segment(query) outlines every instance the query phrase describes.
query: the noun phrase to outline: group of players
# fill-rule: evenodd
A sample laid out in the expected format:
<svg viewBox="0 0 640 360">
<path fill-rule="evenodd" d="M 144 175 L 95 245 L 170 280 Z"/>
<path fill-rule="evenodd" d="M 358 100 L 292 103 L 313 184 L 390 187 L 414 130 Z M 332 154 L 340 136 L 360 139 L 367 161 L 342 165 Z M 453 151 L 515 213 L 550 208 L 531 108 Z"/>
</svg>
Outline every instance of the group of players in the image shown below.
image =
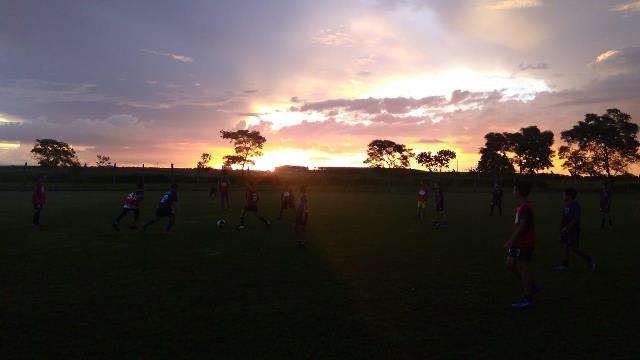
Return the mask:
<svg viewBox="0 0 640 360">
<path fill-rule="evenodd" d="M 505 243 L 507 269 L 515 274 L 521 284 L 524 295 L 521 299 L 513 303 L 512 307 L 518 309 L 526 309 L 533 306 L 533 298 L 541 290 L 533 279 L 530 269 L 530 264 L 536 245 L 536 229 L 534 211 L 531 203 L 528 199 L 531 191 L 531 185 L 527 182 L 517 182 L 514 187 L 514 194 L 517 204 L 511 237 Z M 564 193 L 564 203 L 561 222 L 560 239 L 562 246 L 562 258 L 560 264 L 554 267 L 554 271 L 568 271 L 570 255 L 574 254 L 583 259 L 591 270 L 595 270 L 596 263 L 594 258 L 579 248 L 581 229 L 581 207 L 577 200 L 577 191 L 573 188 L 565 188 Z M 309 212 L 307 193 L 305 185 L 300 188 L 300 202 L 296 205 L 293 192 L 288 184 L 284 184 L 281 194 L 281 205 L 278 219 L 282 219 L 284 211 L 290 208 L 296 210 L 295 230 L 299 248 L 306 246 L 306 228 Z M 169 190 L 162 195 L 154 216 L 143 225 L 143 232 L 161 218 L 168 218 L 165 230 L 170 231 L 175 221 L 176 215 L 173 208 L 178 201 L 178 184 L 172 184 Z M 120 213 L 111 226 L 117 231 L 121 231 L 119 224 L 130 212 L 134 215 L 130 228 L 135 229 L 140 215 L 140 206 L 144 198 L 144 186 L 141 182 L 135 191 L 131 192 L 125 199 Z M 241 213 L 239 229 L 245 229 L 245 216 L 250 213 L 269 227 L 271 222 L 259 214 L 258 209 L 259 195 L 254 183 L 248 182 L 245 193 L 245 203 Z M 40 215 L 46 203 L 44 177 L 40 177 L 34 189 L 31 201 L 34 208 L 33 227 L 40 228 Z M 447 226 L 447 220 L 444 208 L 444 195 L 441 185 L 436 182 L 433 186 L 435 208 L 434 227 Z M 611 192 L 608 184 L 603 184 L 600 194 L 601 228 L 605 229 L 607 225 L 612 226 L 611 211 Z M 218 180 L 217 186 L 211 189 L 210 196 L 218 193 L 222 211 L 230 209 L 229 194 L 231 183 L 227 175 Z M 427 185 L 422 181 L 418 190 L 416 219 L 424 220 L 429 191 Z M 502 203 L 504 195 L 500 185 L 495 183 L 492 190 L 489 215 L 493 215 L 495 208 L 502 216 Z"/>
</svg>

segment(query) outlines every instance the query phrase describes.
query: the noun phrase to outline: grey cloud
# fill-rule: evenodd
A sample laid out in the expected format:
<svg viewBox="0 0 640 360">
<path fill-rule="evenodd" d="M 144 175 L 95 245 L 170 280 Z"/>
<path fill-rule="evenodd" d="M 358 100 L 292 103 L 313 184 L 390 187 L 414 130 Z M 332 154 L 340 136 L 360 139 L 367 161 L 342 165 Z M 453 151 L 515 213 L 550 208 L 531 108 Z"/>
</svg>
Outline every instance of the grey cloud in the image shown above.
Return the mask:
<svg viewBox="0 0 640 360">
<path fill-rule="evenodd" d="M 521 71 L 534 70 L 541 70 L 548 69 L 549 65 L 546 63 L 542 63 L 528 64 L 522 63 L 518 65 L 518 69 Z"/>
</svg>

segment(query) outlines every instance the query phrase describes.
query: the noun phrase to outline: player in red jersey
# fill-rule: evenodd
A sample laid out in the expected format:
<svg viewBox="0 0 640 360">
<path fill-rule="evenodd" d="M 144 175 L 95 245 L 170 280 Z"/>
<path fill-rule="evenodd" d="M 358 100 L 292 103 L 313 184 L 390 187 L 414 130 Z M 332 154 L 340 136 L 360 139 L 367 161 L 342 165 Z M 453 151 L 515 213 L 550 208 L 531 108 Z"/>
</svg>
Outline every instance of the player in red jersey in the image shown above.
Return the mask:
<svg viewBox="0 0 640 360">
<path fill-rule="evenodd" d="M 517 206 L 512 235 L 505 245 L 507 257 L 506 262 L 507 268 L 517 276 L 521 283 L 525 297 L 511 305 L 517 309 L 525 309 L 533 306 L 533 297 L 538 290 L 530 272 L 530 263 L 536 244 L 536 235 L 533 208 L 528 200 L 531 188 L 531 184 L 522 182 L 515 185 L 514 194 L 516 198 Z"/>
<path fill-rule="evenodd" d="M 306 187 L 302 186 L 300 190 L 301 192 L 300 204 L 298 206 L 296 210 L 296 223 L 295 228 L 296 236 L 298 239 L 298 247 L 306 247 L 306 227 L 308 219 L 308 200 L 306 192 Z"/>
<path fill-rule="evenodd" d="M 424 182 L 425 181 L 421 181 L 419 191 L 418 189 L 417 201 L 417 205 L 416 218 L 419 220 L 423 220 L 425 216 L 426 206 L 427 201 L 428 197 L 428 192 L 427 187 Z"/>
<path fill-rule="evenodd" d="M 133 212 L 134 217 L 133 221 L 129 228 L 134 230 L 137 226 L 137 222 L 139 217 L 139 208 L 141 203 L 144 199 L 144 183 L 137 183 L 137 189 L 133 192 L 132 192 L 125 198 L 122 210 L 119 215 L 113 223 L 112 226 L 116 231 L 120 231 L 119 223 L 129 212 Z"/>
<path fill-rule="evenodd" d="M 33 218 L 33 228 L 40 228 L 40 219 L 41 213 L 46 203 L 45 189 L 44 184 L 45 178 L 44 176 L 40 176 L 34 188 L 32 195 L 32 203 L 34 211 Z"/>
<path fill-rule="evenodd" d="M 270 226 L 270 222 L 265 218 L 258 214 L 258 206 L 259 196 L 257 191 L 253 183 L 249 182 L 245 193 L 245 206 L 242 210 L 240 220 L 240 224 L 239 228 L 243 230 L 245 226 L 244 222 L 246 213 L 248 212 L 253 213 L 255 217 L 256 217 L 268 226 Z"/>
<path fill-rule="evenodd" d="M 282 220 L 283 216 L 283 212 L 284 210 L 289 208 L 294 209 L 296 208 L 294 200 L 294 194 L 289 185 L 285 184 L 281 193 L 281 206 L 279 215 L 278 220 Z"/>
</svg>

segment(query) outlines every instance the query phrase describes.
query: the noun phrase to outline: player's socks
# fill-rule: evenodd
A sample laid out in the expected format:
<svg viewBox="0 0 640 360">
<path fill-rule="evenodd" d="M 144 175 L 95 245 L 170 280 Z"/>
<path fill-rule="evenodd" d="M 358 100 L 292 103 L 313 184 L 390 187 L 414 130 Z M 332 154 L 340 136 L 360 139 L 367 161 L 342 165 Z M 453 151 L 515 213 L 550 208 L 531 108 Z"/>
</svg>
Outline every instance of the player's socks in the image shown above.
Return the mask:
<svg viewBox="0 0 640 360">
<path fill-rule="evenodd" d="M 165 229 L 166 232 L 170 232 L 171 229 L 174 223 L 174 221 L 169 221 L 166 226 Z"/>
</svg>

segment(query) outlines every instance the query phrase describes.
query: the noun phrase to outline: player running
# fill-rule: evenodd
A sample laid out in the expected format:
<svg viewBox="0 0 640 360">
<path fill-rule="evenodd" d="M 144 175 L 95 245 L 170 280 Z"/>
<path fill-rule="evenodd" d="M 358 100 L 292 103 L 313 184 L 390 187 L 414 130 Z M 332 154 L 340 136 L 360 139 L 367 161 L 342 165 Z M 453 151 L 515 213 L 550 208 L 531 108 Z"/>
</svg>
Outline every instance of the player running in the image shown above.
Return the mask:
<svg viewBox="0 0 640 360">
<path fill-rule="evenodd" d="M 229 198 L 229 191 L 231 183 L 224 170 L 222 177 L 218 181 L 218 188 L 221 204 L 221 210 L 230 209 Z"/>
<path fill-rule="evenodd" d="M 596 264 L 593 258 L 580 250 L 579 246 L 581 219 L 581 208 L 576 199 L 577 195 L 577 191 L 571 187 L 564 190 L 564 206 L 561 224 L 561 234 L 560 238 L 563 245 L 563 256 L 561 264 L 553 268 L 556 271 L 567 271 L 569 268 L 569 259 L 570 253 L 574 253 L 584 259 L 591 270 L 595 270 Z"/>
<path fill-rule="evenodd" d="M 298 246 L 302 248 L 306 247 L 306 227 L 308 219 L 308 200 L 306 192 L 306 187 L 302 186 L 300 190 L 301 192 L 300 204 L 298 206 L 296 210 L 296 223 L 295 228 L 296 236 L 298 239 Z"/>
<path fill-rule="evenodd" d="M 492 192 L 492 197 L 490 205 L 490 215 L 492 216 L 494 211 L 494 207 L 497 207 L 499 211 L 499 215 L 502 216 L 502 208 L 503 192 L 501 186 L 496 182 L 493 187 Z"/>
<path fill-rule="evenodd" d="M 294 195 L 290 188 L 289 184 L 285 184 L 282 191 L 281 196 L 281 204 L 280 211 L 278 219 L 282 220 L 283 216 L 283 212 L 284 210 L 289 208 L 294 209 L 296 208 L 294 200 Z"/>
<path fill-rule="evenodd" d="M 444 209 L 444 195 L 440 185 L 437 181 L 434 185 L 435 201 L 435 212 L 436 210 L 435 218 L 433 223 L 435 227 L 444 226 L 448 224 L 446 215 Z"/>
<path fill-rule="evenodd" d="M 600 211 L 602 215 L 601 224 L 601 229 L 606 229 L 606 224 L 607 220 L 610 226 L 612 227 L 612 219 L 610 214 L 611 200 L 611 190 L 607 183 L 603 183 L 600 193 L 600 199 L 599 203 L 600 207 Z"/>
<path fill-rule="evenodd" d="M 516 309 L 525 309 L 533 306 L 533 296 L 539 291 L 532 278 L 530 271 L 530 263 L 536 244 L 536 237 L 534 217 L 532 208 L 528 198 L 531 188 L 530 183 L 522 182 L 515 185 L 514 194 L 516 198 L 517 206 L 512 236 L 505 244 L 507 257 L 506 262 L 507 269 L 515 274 L 521 283 L 525 297 L 511 305 Z"/>
<path fill-rule="evenodd" d="M 135 191 L 128 194 L 124 201 L 123 208 L 120 214 L 113 223 L 112 226 L 116 231 L 120 231 L 119 222 L 130 212 L 132 212 L 134 217 L 132 224 L 128 227 L 131 229 L 137 228 L 137 223 L 139 216 L 139 208 L 141 203 L 144 199 L 144 183 L 138 183 Z"/>
<path fill-rule="evenodd" d="M 166 232 L 169 232 L 174 224 L 176 215 L 175 214 L 172 207 L 173 203 L 178 201 L 177 192 L 179 186 L 175 183 L 171 185 L 170 191 L 165 192 L 162 196 L 159 204 L 155 214 L 155 217 L 147 222 L 143 227 L 143 231 L 146 231 L 148 227 L 156 222 L 160 218 L 168 217 L 169 221 L 165 228 Z"/>
<path fill-rule="evenodd" d="M 419 191 L 418 189 L 417 202 L 416 218 L 419 220 L 423 220 L 425 217 L 426 205 L 428 197 L 428 192 L 427 187 L 424 182 L 425 181 L 421 181 Z"/>
<path fill-rule="evenodd" d="M 41 213 L 46 203 L 45 189 L 44 184 L 45 178 L 44 176 L 40 176 L 37 181 L 32 194 L 32 203 L 34 211 L 33 216 L 33 228 L 40 229 L 40 219 Z"/>
<path fill-rule="evenodd" d="M 259 196 L 257 191 L 253 183 L 249 182 L 245 193 L 245 206 L 241 212 L 240 223 L 239 229 L 245 229 L 245 216 L 247 212 L 253 213 L 255 217 L 262 221 L 267 227 L 270 226 L 270 222 L 265 218 L 258 214 L 258 206 Z"/>
</svg>

